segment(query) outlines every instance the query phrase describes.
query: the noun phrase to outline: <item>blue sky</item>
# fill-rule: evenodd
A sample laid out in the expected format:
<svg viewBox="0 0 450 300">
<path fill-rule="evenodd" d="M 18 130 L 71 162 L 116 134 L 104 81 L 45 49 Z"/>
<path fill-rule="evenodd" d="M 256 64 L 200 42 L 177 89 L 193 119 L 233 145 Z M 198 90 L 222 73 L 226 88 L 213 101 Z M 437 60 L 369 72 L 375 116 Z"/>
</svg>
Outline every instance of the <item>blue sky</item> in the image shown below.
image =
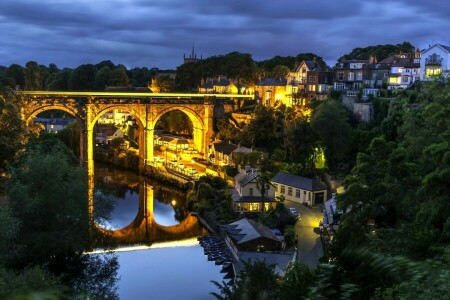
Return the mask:
<svg viewBox="0 0 450 300">
<path fill-rule="evenodd" d="M 218 1 L 202 0 L 43 0 L 0 0 L 0 65 L 8 66 L 13 63 L 23 65 L 31 59 L 45 65 L 53 62 L 59 67 L 74 67 L 86 63 L 97 63 L 103 60 L 110 60 L 117 64 L 121 63 L 129 67 L 157 67 L 161 69 L 174 69 L 182 63 L 183 54 L 190 54 L 193 42 L 198 55 L 205 57 L 237 51 L 252 54 L 254 61 L 269 59 L 276 55 L 285 56 L 311 52 L 323 57 L 332 66 L 339 57 L 357 47 L 390 43 L 395 44 L 407 41 L 422 49 L 435 42 L 450 45 L 450 5 L 447 0 L 424 1 L 420 0 L 289 0 L 277 1 L 233 0 Z"/>
</svg>

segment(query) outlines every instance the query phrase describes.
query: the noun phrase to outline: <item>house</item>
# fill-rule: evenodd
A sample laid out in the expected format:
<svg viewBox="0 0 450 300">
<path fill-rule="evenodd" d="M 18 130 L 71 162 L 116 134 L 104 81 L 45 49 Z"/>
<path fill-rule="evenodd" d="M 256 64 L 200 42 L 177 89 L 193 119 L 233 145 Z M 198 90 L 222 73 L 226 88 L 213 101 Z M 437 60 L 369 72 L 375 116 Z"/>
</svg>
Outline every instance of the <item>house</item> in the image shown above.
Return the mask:
<svg viewBox="0 0 450 300">
<path fill-rule="evenodd" d="M 249 148 L 234 144 L 221 141 L 216 141 L 211 144 L 209 157 L 211 162 L 216 165 L 223 166 L 231 166 L 235 164 L 232 159 L 233 153 L 248 153 L 253 151 Z"/>
<path fill-rule="evenodd" d="M 421 71 L 420 72 L 422 81 L 427 81 L 442 78 L 446 80 L 448 78 L 450 66 L 450 47 L 440 44 L 434 44 L 425 50 L 421 51 L 420 66 Z"/>
<path fill-rule="evenodd" d="M 343 211 L 337 208 L 337 203 L 335 193 L 333 193 L 331 198 L 329 200 L 325 201 L 323 208 L 323 218 L 322 225 L 325 227 L 331 226 L 338 225 L 338 224 L 340 217 L 343 213 Z"/>
<path fill-rule="evenodd" d="M 233 256 L 234 260 L 238 262 L 237 267 L 238 272 L 245 270 L 245 262 L 253 263 L 256 261 L 263 261 L 267 264 L 275 265 L 274 271 L 280 278 L 284 276 L 289 265 L 295 261 L 296 255 L 296 251 L 285 251 L 285 244 L 283 240 L 270 229 L 264 225 L 247 218 L 244 218 L 230 224 L 221 226 L 225 233 L 225 241 Z"/>
<path fill-rule="evenodd" d="M 96 126 L 96 130 L 95 139 L 96 143 L 105 144 L 110 144 L 113 139 L 118 138 L 124 138 L 124 133 L 121 129 L 117 128 L 112 124 L 97 124 Z"/>
<path fill-rule="evenodd" d="M 386 58 L 380 62 L 390 66 L 389 78 L 387 82 L 387 90 L 405 89 L 411 84 L 420 79 L 420 60 L 421 54 L 418 48 L 415 52 L 408 54 L 401 53 L 390 56 Z"/>
<path fill-rule="evenodd" d="M 306 102 L 314 98 L 325 98 L 321 95 L 326 95 L 327 87 L 324 85 L 332 85 L 332 73 L 326 72 L 323 71 L 318 63 L 314 60 L 305 60 L 288 73 L 286 89 L 287 106 L 298 105 L 306 105 Z"/>
<path fill-rule="evenodd" d="M 275 197 L 284 197 L 285 200 L 289 200 L 294 202 L 312 205 L 323 203 L 325 198 L 327 200 L 327 187 L 318 180 L 299 176 L 283 172 L 279 172 L 271 181 L 275 189 Z"/>
<path fill-rule="evenodd" d="M 347 96 L 356 96 L 358 91 L 362 86 L 364 82 L 363 77 L 366 67 L 370 62 L 369 60 L 344 60 L 338 63 L 334 70 L 334 85 L 333 89 L 339 91 L 345 91 Z"/>
<path fill-rule="evenodd" d="M 55 133 L 63 129 L 72 123 L 76 120 L 72 118 L 64 118 L 66 117 L 60 118 L 42 118 L 36 117 L 34 120 L 35 123 L 39 123 L 44 125 L 45 127 L 46 132 Z"/>
<path fill-rule="evenodd" d="M 228 77 L 224 75 L 220 75 L 216 78 L 208 78 L 205 80 L 202 79 L 200 87 L 198 88 L 198 92 L 201 93 L 206 93 L 227 94 L 236 94 L 239 92 L 238 88 L 234 82 L 233 80 L 226 78 Z"/>
<path fill-rule="evenodd" d="M 263 198 L 258 183 L 258 178 L 260 175 L 259 171 L 250 168 L 250 169 L 242 171 L 234 177 L 235 181 L 235 187 L 232 191 L 232 195 L 234 210 L 240 212 L 255 212 L 266 211 L 276 207 L 276 202 L 274 196 L 274 187 L 268 183 L 266 186 L 266 190 Z"/>
<path fill-rule="evenodd" d="M 237 254 L 241 251 L 281 251 L 284 249 L 285 243 L 270 229 L 266 226 L 257 222 L 247 218 L 243 218 L 230 224 L 222 226 L 226 234 L 226 239 L 231 247 L 232 253 Z"/>
<path fill-rule="evenodd" d="M 367 64 L 365 69 L 365 73 L 363 74 L 364 84 L 367 89 L 371 89 L 373 92 L 366 92 L 365 95 L 367 96 L 371 94 L 378 96 L 380 90 L 384 84 L 387 84 L 391 67 L 392 62 L 384 60 L 382 62 L 378 62 L 373 56 L 370 60 L 371 63 Z"/>
<path fill-rule="evenodd" d="M 267 78 L 258 82 L 255 86 L 255 93 L 258 104 L 270 107 L 272 107 L 283 104 L 287 106 L 292 106 L 292 103 L 287 103 L 286 92 L 286 83 L 287 83 L 286 79 L 273 79 Z"/>
<path fill-rule="evenodd" d="M 314 99 L 319 100 L 323 100 L 327 98 L 327 93 L 333 86 L 333 74 L 332 72 L 316 70 L 312 70 L 307 72 L 307 76 L 305 92 L 307 99 L 310 100 Z M 307 103 L 301 103 L 304 105 Z"/>
</svg>

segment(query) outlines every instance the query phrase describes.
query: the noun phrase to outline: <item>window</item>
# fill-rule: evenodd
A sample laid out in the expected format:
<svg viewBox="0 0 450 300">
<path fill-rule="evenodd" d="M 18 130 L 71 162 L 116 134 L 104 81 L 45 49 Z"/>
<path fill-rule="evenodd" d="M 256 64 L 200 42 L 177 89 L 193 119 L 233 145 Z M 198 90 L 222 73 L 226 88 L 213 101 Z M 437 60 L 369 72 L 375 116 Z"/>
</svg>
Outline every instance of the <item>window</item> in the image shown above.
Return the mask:
<svg viewBox="0 0 450 300">
<path fill-rule="evenodd" d="M 356 80 L 362 80 L 362 74 L 363 73 L 360 72 L 356 73 Z"/>
<path fill-rule="evenodd" d="M 348 80 L 354 80 L 354 73 L 353 72 L 349 72 L 348 75 Z"/>
<path fill-rule="evenodd" d="M 281 185 L 281 189 L 280 192 L 281 194 L 285 194 L 285 186 L 283 185 Z"/>
<path fill-rule="evenodd" d="M 311 82 L 315 82 L 316 81 L 316 77 L 314 76 L 309 76 L 308 81 Z"/>
<path fill-rule="evenodd" d="M 298 189 L 296 189 L 296 193 L 295 196 L 296 198 L 300 198 L 300 190 Z"/>
<path fill-rule="evenodd" d="M 344 78 L 344 73 L 342 72 L 338 72 L 337 76 L 338 78 L 338 80 L 342 81 Z"/>
<path fill-rule="evenodd" d="M 302 73 L 306 73 L 306 68 L 304 66 L 302 69 Z"/>
<path fill-rule="evenodd" d="M 377 76 L 377 72 L 373 72 L 372 75 L 373 78 L 376 78 Z"/>
<path fill-rule="evenodd" d="M 253 196 L 253 188 L 249 188 L 249 195 L 252 196 Z"/>
<path fill-rule="evenodd" d="M 288 195 L 291 196 L 292 196 L 292 187 L 288 187 Z"/>
<path fill-rule="evenodd" d="M 401 78 L 402 82 L 403 83 L 408 83 L 409 81 L 409 76 L 402 76 L 402 80 Z"/>
</svg>

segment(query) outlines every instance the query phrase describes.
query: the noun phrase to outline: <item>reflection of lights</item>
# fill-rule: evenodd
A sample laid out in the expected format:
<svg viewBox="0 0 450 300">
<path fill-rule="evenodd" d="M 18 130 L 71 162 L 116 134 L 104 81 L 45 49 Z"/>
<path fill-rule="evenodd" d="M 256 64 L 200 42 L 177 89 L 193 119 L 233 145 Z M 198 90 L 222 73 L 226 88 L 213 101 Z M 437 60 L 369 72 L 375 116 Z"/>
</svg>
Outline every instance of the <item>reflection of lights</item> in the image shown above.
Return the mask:
<svg viewBox="0 0 450 300">
<path fill-rule="evenodd" d="M 172 206 L 175 206 L 177 203 L 175 199 L 171 201 Z"/>
<path fill-rule="evenodd" d="M 199 244 L 197 238 L 190 238 L 190 239 L 168 242 L 155 243 L 150 246 L 140 245 L 138 246 L 122 247 L 115 249 L 111 250 L 107 249 L 97 249 L 90 252 L 86 252 L 85 254 L 98 254 L 114 252 L 124 252 L 144 250 L 163 248 L 185 247 L 192 246 L 196 246 Z"/>
</svg>

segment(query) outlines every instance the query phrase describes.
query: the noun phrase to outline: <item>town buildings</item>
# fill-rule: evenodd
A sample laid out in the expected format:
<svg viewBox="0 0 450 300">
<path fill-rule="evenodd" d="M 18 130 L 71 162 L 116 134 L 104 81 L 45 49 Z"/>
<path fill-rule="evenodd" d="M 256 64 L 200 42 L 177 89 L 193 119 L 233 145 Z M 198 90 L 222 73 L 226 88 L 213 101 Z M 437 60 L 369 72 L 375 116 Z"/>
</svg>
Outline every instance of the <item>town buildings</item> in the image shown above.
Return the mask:
<svg viewBox="0 0 450 300">
<path fill-rule="evenodd" d="M 272 184 L 275 190 L 275 197 L 299 203 L 310 205 L 321 204 L 327 199 L 327 187 L 317 178 L 312 179 L 283 172 L 279 172 L 275 177 L 271 179 Z"/>
</svg>

